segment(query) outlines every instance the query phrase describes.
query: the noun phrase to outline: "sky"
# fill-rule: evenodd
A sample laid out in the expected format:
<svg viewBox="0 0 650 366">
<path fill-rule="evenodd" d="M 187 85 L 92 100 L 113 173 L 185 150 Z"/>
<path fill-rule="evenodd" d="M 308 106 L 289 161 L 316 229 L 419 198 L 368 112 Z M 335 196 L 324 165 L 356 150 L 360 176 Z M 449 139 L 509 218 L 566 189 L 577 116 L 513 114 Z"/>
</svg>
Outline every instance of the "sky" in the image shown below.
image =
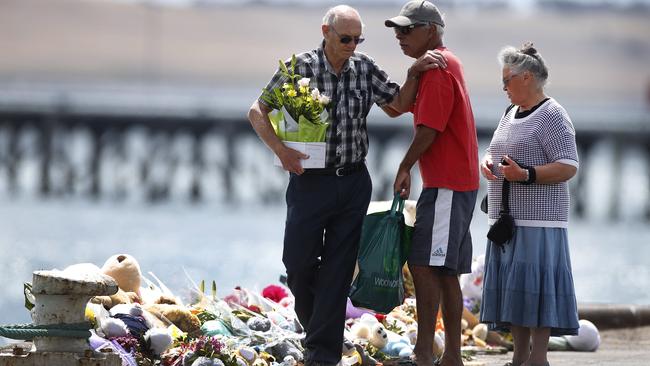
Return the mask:
<svg viewBox="0 0 650 366">
<path fill-rule="evenodd" d="M 237 4 L 245 2 L 264 2 L 281 4 L 286 3 L 299 3 L 312 5 L 323 4 L 335 4 L 346 3 L 346 0 L 110 0 L 115 1 L 137 3 L 141 3 L 145 2 L 179 6 L 189 5 L 197 3 L 210 4 L 210 3 L 219 4 Z M 534 6 L 537 0 L 454 0 L 455 3 L 462 4 L 480 4 L 499 3 L 505 1 L 515 8 L 527 10 Z M 589 4 L 590 3 L 605 3 L 618 4 L 624 6 L 632 4 L 643 4 L 650 5 L 650 0 L 572 0 L 572 2 Z M 350 0 L 349 3 L 377 3 L 377 0 Z M 393 3 L 402 4 L 405 0 L 382 0 L 383 3 Z"/>
</svg>

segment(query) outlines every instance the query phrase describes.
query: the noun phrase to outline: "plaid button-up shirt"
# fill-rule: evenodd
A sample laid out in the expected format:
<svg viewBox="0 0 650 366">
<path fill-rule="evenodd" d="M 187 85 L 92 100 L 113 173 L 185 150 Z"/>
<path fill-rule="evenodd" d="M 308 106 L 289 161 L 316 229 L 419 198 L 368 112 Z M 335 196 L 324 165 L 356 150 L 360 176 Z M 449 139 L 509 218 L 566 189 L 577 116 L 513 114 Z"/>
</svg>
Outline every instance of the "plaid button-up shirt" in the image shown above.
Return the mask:
<svg viewBox="0 0 650 366">
<path fill-rule="evenodd" d="M 345 63 L 339 76 L 335 72 L 324 55 L 324 41 L 319 48 L 311 51 L 296 55 L 297 60 L 295 73 L 310 79 L 310 88 L 319 88 L 320 94 L 332 98 L 327 110 L 330 116 L 330 124 L 326 136 L 326 167 L 336 167 L 350 163 L 363 162 L 368 151 L 368 140 L 366 122 L 367 115 L 373 103 L 382 106 L 391 102 L 399 91 L 399 85 L 389 79 L 388 75 L 367 55 L 355 52 Z M 267 90 L 282 86 L 287 80 L 278 69 L 267 86 Z M 290 59 L 285 63 L 290 66 Z M 260 103 L 267 104 L 260 98 Z"/>
</svg>

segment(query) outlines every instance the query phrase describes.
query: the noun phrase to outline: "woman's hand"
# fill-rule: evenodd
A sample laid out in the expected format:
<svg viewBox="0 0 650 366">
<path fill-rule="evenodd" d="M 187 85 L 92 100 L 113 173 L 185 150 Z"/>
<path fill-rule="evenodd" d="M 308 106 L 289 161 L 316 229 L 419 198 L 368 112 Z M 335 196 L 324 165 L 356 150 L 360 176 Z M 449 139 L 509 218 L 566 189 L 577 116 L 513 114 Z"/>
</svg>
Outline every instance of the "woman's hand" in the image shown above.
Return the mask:
<svg viewBox="0 0 650 366">
<path fill-rule="evenodd" d="M 522 168 L 513 160 L 507 155 L 504 155 L 502 162 L 498 165 L 501 169 L 505 179 L 511 182 L 517 182 L 526 181 L 528 178 L 528 171 Z"/>
<path fill-rule="evenodd" d="M 493 174 L 492 170 L 493 166 L 493 162 L 491 156 L 492 155 L 486 154 L 483 159 L 480 165 L 480 170 L 482 175 L 488 180 L 495 180 L 498 178 Z"/>
</svg>

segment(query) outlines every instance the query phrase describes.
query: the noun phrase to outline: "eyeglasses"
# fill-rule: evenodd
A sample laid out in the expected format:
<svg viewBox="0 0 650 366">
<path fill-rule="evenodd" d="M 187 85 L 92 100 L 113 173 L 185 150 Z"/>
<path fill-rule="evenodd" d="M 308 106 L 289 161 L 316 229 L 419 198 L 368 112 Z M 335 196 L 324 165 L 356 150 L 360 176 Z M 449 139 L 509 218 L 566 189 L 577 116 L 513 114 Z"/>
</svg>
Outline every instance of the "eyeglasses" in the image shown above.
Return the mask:
<svg viewBox="0 0 650 366">
<path fill-rule="evenodd" d="M 506 87 L 507 87 L 509 83 L 512 79 L 513 78 L 520 74 L 513 74 L 508 77 L 502 79 L 503 86 Z"/>
<path fill-rule="evenodd" d="M 395 34 L 399 33 L 403 35 L 407 35 L 411 33 L 412 30 L 418 27 L 422 26 L 429 25 L 429 23 L 416 23 L 406 26 L 398 26 L 394 27 Z"/>
<path fill-rule="evenodd" d="M 339 38 L 341 43 L 343 44 L 347 44 L 353 41 L 354 41 L 355 44 L 359 44 L 363 42 L 365 38 L 358 36 L 353 37 L 348 35 L 344 35 L 342 36 L 333 28 L 335 27 L 330 26 L 329 28 L 334 31 L 334 32 Z"/>
</svg>

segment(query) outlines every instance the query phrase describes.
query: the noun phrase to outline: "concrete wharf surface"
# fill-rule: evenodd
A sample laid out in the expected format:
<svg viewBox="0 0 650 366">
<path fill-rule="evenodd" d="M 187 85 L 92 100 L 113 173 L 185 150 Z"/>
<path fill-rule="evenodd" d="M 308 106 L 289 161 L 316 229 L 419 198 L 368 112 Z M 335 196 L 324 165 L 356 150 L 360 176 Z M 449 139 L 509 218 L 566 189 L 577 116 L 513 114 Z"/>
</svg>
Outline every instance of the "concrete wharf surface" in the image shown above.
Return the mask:
<svg viewBox="0 0 650 366">
<path fill-rule="evenodd" d="M 547 353 L 550 366 L 614 365 L 619 366 L 650 366 L 650 325 L 641 327 L 601 330 L 601 343 L 599 349 L 595 352 L 562 352 L 556 351 Z M 474 361 L 465 363 L 465 366 L 502 366 L 512 358 L 512 351 L 502 355 L 477 355 Z"/>
</svg>

